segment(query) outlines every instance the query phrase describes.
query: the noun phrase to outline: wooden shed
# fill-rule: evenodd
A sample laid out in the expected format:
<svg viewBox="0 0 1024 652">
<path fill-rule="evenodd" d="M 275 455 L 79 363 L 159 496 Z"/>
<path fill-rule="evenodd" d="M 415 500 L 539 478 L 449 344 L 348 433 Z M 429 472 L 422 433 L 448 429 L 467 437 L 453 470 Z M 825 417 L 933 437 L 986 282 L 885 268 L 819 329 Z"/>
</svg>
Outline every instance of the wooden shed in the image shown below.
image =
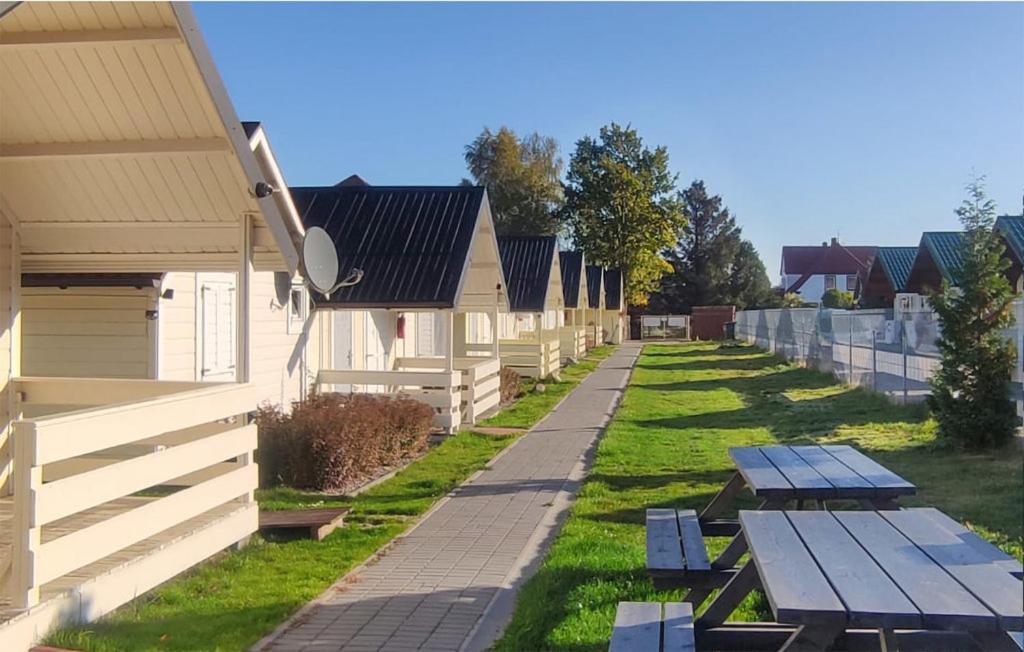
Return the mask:
<svg viewBox="0 0 1024 652">
<path fill-rule="evenodd" d="M 500 325 L 500 353 L 503 366 L 508 366 L 525 376 L 542 378 L 558 373 L 561 365 L 560 340 L 559 332 L 564 320 L 564 298 L 561 279 L 560 259 L 556 236 L 503 236 L 498 238 L 498 243 L 504 275 L 508 289 L 508 312 L 503 315 Z"/>
<path fill-rule="evenodd" d="M 370 186 L 360 180 L 327 187 L 298 187 L 291 190 L 305 227 L 322 227 L 333 237 L 343 272 L 359 269 L 363 278 L 355 285 L 339 289 L 329 297 L 314 294 L 315 312 L 321 326 L 310 339 L 318 351 L 316 384 L 335 391 L 404 394 L 430 404 L 436 411 L 436 424 L 451 432 L 462 423 L 472 423 L 499 404 L 498 313 L 507 309 L 504 281 L 486 191 L 479 187 L 441 187 Z"/>
<path fill-rule="evenodd" d="M 264 351 L 257 350 L 258 275 L 294 277 L 303 227 L 282 210 L 281 183 L 263 166 L 233 108 L 187 3 L 0 3 L 0 90 L 4 114 L 0 124 L 0 573 L 5 579 L 0 597 L 0 650 L 25 650 L 55 626 L 95 619 L 217 552 L 245 540 L 257 527 L 255 429 L 247 417 L 259 404 Z M 223 274 L 234 278 L 234 303 L 222 312 L 234 331 L 234 369 L 219 383 L 159 379 L 159 363 L 151 347 L 163 296 L 158 285 L 174 272 Z M 80 356 L 66 361 L 44 353 L 53 346 Z M 89 286 L 72 284 L 69 275 L 92 275 Z"/>
<path fill-rule="evenodd" d="M 582 358 L 586 353 L 586 312 L 589 305 L 586 282 L 585 257 L 582 251 L 561 251 L 559 255 L 563 294 L 565 303 L 562 325 L 559 330 L 559 340 L 562 359 L 574 362 Z"/>
</svg>

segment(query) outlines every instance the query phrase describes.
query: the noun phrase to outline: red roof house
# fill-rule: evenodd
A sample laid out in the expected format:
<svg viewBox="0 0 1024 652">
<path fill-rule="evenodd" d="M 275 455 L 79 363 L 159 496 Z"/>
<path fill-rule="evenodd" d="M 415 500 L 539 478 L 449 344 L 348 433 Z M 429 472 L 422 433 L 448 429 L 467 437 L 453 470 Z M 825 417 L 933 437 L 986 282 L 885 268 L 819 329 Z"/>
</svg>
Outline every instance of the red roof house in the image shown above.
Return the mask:
<svg viewBox="0 0 1024 652">
<path fill-rule="evenodd" d="M 877 247 L 873 246 L 846 246 L 833 237 L 830 242 L 815 246 L 783 246 L 781 266 L 782 284 L 785 291 L 799 294 L 806 302 L 818 302 L 826 291 L 832 288 L 855 292 L 874 259 Z"/>
</svg>

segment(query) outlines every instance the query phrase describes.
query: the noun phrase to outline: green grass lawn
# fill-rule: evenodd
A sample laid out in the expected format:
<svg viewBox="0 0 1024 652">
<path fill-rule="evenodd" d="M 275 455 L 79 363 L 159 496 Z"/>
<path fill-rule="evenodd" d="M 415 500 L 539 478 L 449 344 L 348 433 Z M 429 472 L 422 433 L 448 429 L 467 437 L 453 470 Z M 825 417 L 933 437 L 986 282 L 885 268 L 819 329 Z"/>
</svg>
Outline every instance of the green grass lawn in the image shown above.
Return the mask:
<svg viewBox="0 0 1024 652">
<path fill-rule="evenodd" d="M 617 603 L 626 600 L 679 600 L 682 591 L 655 591 L 645 573 L 644 512 L 649 507 L 703 508 L 734 471 L 726 450 L 732 446 L 776 443 L 844 443 L 856 446 L 918 486 L 918 496 L 900 501 L 906 505 L 935 505 L 1021 559 L 1024 540 L 1024 477 L 1021 452 L 1016 447 L 990 454 L 966 454 L 935 447 L 934 428 L 922 406 L 901 407 L 869 392 L 840 385 L 826 374 L 795 367 L 750 347 L 718 347 L 712 344 L 650 345 L 643 352 L 618 412 L 598 448 L 595 462 L 564 527 L 540 568 L 520 594 L 513 620 L 496 650 L 606 650 Z M 752 595 L 742 607 L 741 617 L 749 620 L 766 611 L 763 597 Z M 710 548 L 717 553 L 727 540 L 712 538 Z M 745 497 L 745 504 L 754 507 L 752 498 Z"/>
<path fill-rule="evenodd" d="M 515 436 L 497 437 L 464 431 L 448 439 L 390 479 L 351 499 L 285 488 L 261 490 L 256 493 L 262 508 L 275 509 L 351 506 L 345 525 L 321 541 L 267 541 L 257 536 L 244 550 L 222 555 L 148 593 L 97 622 L 55 632 L 46 639 L 51 645 L 97 652 L 159 650 L 189 651 L 239 651 L 249 647 L 299 608 L 405 530 L 428 508 L 515 440 Z M 612 347 L 599 347 L 585 360 L 564 370 L 561 382 L 548 384 L 548 393 L 528 393 L 506 411 L 482 424 L 528 428 L 550 411 L 554 404 L 611 353 Z"/>
</svg>

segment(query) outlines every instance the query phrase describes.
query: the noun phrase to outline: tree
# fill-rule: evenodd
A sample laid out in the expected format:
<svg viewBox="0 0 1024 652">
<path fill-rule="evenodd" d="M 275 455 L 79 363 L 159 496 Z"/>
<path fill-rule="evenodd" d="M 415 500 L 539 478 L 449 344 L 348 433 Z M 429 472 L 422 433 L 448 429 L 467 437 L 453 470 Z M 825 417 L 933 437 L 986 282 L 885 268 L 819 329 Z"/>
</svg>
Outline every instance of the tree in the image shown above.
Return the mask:
<svg viewBox="0 0 1024 652">
<path fill-rule="evenodd" d="M 844 291 L 833 288 L 826 291 L 822 297 L 821 303 L 824 308 L 837 309 L 843 309 L 847 310 L 853 308 L 855 304 L 853 291 Z"/>
<path fill-rule="evenodd" d="M 486 127 L 472 143 L 465 147 L 465 160 L 473 181 L 463 179 L 463 183 L 486 186 L 497 233 L 501 235 L 552 235 L 558 231 L 557 212 L 562 204 L 563 196 L 560 178 L 563 166 L 556 141 L 535 132 L 519 139 L 510 128 L 503 126 L 495 133 Z"/>
<path fill-rule="evenodd" d="M 1013 321 L 1011 309 L 1014 294 L 1004 273 L 1008 265 L 999 236 L 994 230 L 995 206 L 986 196 L 982 179 L 976 179 L 967 186 L 968 197 L 956 211 L 965 230 L 961 263 L 955 275 L 958 280 L 955 289 L 944 281 L 941 290 L 929 296 L 931 303 L 938 316 L 941 334 L 937 343 L 941 356 L 941 367 L 932 379 L 932 392 L 929 403 L 937 420 L 939 436 L 965 448 L 976 449 L 1001 445 L 1012 438 L 1016 422 L 1015 407 L 1009 396 L 1012 367 L 1016 357 L 1013 345 L 1002 333 Z"/>
<path fill-rule="evenodd" d="M 664 279 L 661 291 L 663 301 L 684 310 L 696 306 L 721 304 L 728 301 L 730 275 L 733 261 L 739 249 L 740 231 L 728 209 L 723 207 L 721 196 L 709 196 L 702 180 L 695 180 L 681 195 L 686 222 L 681 231 L 675 248 L 665 255 L 673 269 L 672 274 Z"/>
<path fill-rule="evenodd" d="M 629 305 L 645 305 L 650 292 L 658 287 L 661 276 L 672 268 L 660 257 L 660 252 L 674 244 L 675 236 L 685 219 L 674 191 L 676 178 L 668 169 L 668 153 L 664 147 L 647 148 L 636 130 L 613 123 L 601 128 L 597 139 L 588 136 L 578 141 L 570 162 L 565 185 L 565 205 L 562 212 L 562 219 L 574 241 L 591 263 L 622 269 Z"/>
<path fill-rule="evenodd" d="M 752 243 L 747 240 L 741 240 L 736 252 L 729 277 L 729 302 L 742 309 L 768 306 L 774 302 L 775 296 L 764 265 Z"/>
</svg>

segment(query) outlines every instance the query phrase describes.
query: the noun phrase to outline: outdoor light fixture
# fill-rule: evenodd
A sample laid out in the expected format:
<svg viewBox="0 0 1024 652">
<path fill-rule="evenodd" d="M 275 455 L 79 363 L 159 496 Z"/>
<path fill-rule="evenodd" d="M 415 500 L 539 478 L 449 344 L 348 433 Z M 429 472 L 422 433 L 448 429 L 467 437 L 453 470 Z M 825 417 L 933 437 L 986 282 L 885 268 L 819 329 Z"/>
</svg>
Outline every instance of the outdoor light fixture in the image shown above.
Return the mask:
<svg viewBox="0 0 1024 652">
<path fill-rule="evenodd" d="M 256 198 L 261 199 L 271 196 L 277 189 L 269 183 L 262 181 L 256 183 L 253 190 L 253 194 Z"/>
</svg>

